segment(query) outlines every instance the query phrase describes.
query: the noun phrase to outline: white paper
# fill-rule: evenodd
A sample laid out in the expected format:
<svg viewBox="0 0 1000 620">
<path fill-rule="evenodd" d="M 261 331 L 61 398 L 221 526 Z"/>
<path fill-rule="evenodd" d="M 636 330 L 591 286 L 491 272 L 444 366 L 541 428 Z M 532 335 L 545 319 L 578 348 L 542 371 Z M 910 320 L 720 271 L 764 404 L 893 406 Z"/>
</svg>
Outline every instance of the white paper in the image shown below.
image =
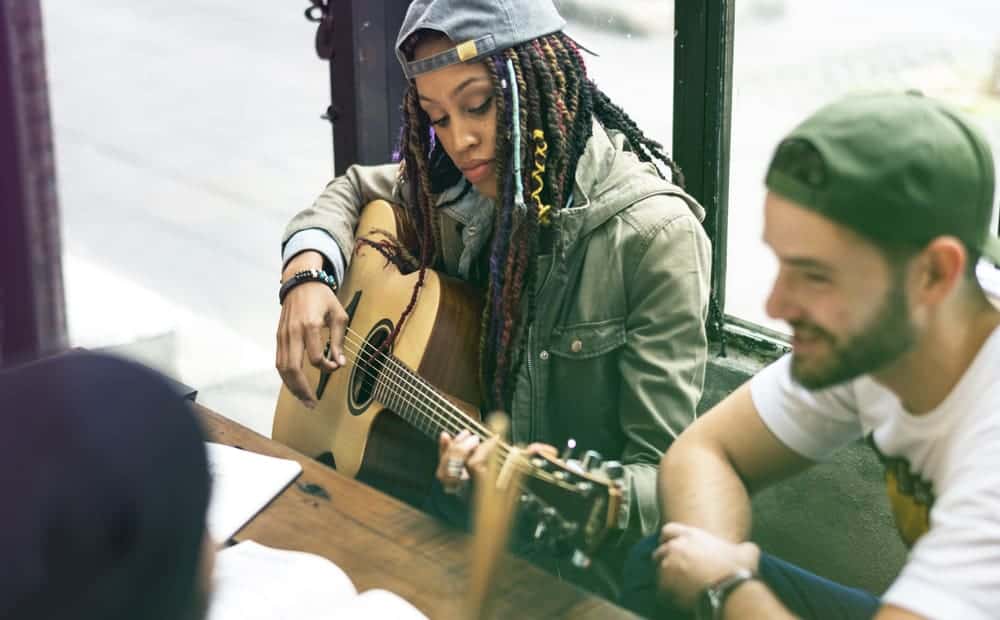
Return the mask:
<svg viewBox="0 0 1000 620">
<path fill-rule="evenodd" d="M 371 619 L 384 620 L 428 620 L 426 616 L 401 597 L 391 592 L 380 589 L 372 589 L 364 592 L 352 599 L 338 606 L 334 606 L 333 610 L 323 618 L 333 618 L 351 620 Z"/>
<path fill-rule="evenodd" d="M 214 541 L 221 544 L 230 538 L 259 512 L 293 480 L 298 476 L 302 469 L 299 462 L 272 457 L 220 444 L 207 442 L 208 461 L 212 479 L 212 489 L 207 518 L 208 530 Z"/>
<path fill-rule="evenodd" d="M 207 620 L 328 620 L 379 619 L 428 620 L 423 614 L 399 596 L 385 590 L 371 590 L 359 595 L 349 577 L 335 564 L 324 558 L 314 554 L 270 548 L 251 541 L 244 541 L 217 554 L 214 576 L 214 590 Z"/>
<path fill-rule="evenodd" d="M 1000 267 L 995 267 L 991 265 L 985 260 L 981 260 L 977 267 L 977 274 L 981 285 L 987 294 L 1000 301 Z"/>
</svg>

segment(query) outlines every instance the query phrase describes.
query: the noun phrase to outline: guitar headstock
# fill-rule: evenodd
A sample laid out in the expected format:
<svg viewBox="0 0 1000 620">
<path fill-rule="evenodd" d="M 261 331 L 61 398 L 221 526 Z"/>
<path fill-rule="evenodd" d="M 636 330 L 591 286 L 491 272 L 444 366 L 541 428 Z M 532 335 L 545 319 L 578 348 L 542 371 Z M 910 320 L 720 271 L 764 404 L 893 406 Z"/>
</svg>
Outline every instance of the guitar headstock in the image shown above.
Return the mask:
<svg viewBox="0 0 1000 620">
<path fill-rule="evenodd" d="M 589 564 L 589 557 L 609 532 L 616 529 L 621 506 L 622 494 L 620 486 L 623 482 L 624 471 L 621 464 L 615 461 L 603 462 L 598 452 L 588 451 L 581 460 L 572 459 L 562 460 L 539 454 L 527 455 L 529 467 L 522 480 L 522 494 L 520 500 L 520 514 L 534 525 L 534 540 L 559 555 L 571 555 L 575 564 L 582 567 Z"/>
</svg>

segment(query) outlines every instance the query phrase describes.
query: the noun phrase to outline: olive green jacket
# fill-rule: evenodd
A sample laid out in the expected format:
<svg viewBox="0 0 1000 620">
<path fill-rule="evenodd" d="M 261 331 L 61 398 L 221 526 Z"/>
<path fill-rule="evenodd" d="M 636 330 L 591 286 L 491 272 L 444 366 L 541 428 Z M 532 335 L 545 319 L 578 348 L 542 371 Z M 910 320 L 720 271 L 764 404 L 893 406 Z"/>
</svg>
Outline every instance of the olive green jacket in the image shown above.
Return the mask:
<svg viewBox="0 0 1000 620">
<path fill-rule="evenodd" d="M 660 178 L 651 164 L 642 162 L 629 151 L 624 137 L 595 123 L 593 135 L 577 167 L 573 207 L 553 213 L 554 240 L 551 254 L 539 257 L 535 320 L 529 329 L 525 362 L 521 366 L 512 403 L 512 439 L 516 442 L 540 441 L 562 447 L 572 437 L 580 450 L 597 450 L 607 460 L 620 460 L 625 466 L 627 503 L 618 525 L 625 529 L 624 544 L 653 531 L 660 520 L 656 483 L 658 461 L 675 436 L 693 421 L 703 385 L 707 350 L 705 323 L 708 308 L 711 250 L 701 224 L 705 211 L 681 189 Z M 289 224 L 283 241 L 302 229 L 319 228 L 331 234 L 346 259 L 354 250 L 354 230 L 362 205 L 379 198 L 401 203 L 396 164 L 381 166 L 355 166 L 330 183 L 311 208 L 302 211 Z M 455 275 L 463 242 L 458 225 L 442 213 L 442 255 L 447 271 Z"/>
</svg>

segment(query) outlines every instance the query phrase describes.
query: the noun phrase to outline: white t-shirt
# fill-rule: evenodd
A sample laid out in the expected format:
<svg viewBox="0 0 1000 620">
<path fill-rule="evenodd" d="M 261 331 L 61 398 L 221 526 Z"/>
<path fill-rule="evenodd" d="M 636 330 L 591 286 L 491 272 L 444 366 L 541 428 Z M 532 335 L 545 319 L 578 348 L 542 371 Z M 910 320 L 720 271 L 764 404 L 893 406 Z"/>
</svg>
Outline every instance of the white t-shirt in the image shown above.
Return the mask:
<svg viewBox="0 0 1000 620">
<path fill-rule="evenodd" d="M 753 401 L 765 424 L 786 446 L 813 460 L 826 460 L 836 449 L 858 438 L 869 437 L 893 476 L 905 479 L 905 488 L 896 486 L 899 478 L 893 478 L 892 485 L 915 508 L 922 502 L 925 516 L 929 505 L 929 530 L 912 546 L 907 563 L 882 600 L 930 618 L 1000 619 L 1000 327 L 992 333 L 961 380 L 943 402 L 931 412 L 916 417 L 906 412 L 895 394 L 867 376 L 828 389 L 809 392 L 791 380 L 789 355 L 779 360 L 754 377 L 750 385 Z M 903 516 L 893 500 L 898 525 Z"/>
</svg>

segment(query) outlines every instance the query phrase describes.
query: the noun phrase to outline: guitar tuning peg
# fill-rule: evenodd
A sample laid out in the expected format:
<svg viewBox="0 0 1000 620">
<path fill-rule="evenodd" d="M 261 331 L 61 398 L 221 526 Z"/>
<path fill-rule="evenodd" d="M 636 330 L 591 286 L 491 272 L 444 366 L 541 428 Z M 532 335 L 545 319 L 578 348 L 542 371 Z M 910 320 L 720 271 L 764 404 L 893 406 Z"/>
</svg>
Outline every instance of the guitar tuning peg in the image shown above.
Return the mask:
<svg viewBox="0 0 1000 620">
<path fill-rule="evenodd" d="M 581 569 L 585 569 L 590 566 L 591 560 L 586 554 L 579 550 L 575 550 L 572 556 L 571 561 L 574 566 Z"/>
<path fill-rule="evenodd" d="M 585 452 L 582 462 L 583 469 L 588 472 L 596 469 L 601 466 L 603 459 L 601 454 L 593 450 L 589 450 Z"/>
<path fill-rule="evenodd" d="M 614 461 L 607 461 L 603 463 L 602 469 L 608 478 L 614 481 L 620 480 L 624 478 L 625 473 L 623 465 L 620 462 L 612 460 Z"/>
<path fill-rule="evenodd" d="M 537 469 L 547 469 L 549 462 L 543 458 L 536 456 L 531 459 L 531 465 Z"/>
<path fill-rule="evenodd" d="M 533 538 L 536 540 L 541 540 L 545 533 L 547 529 L 547 524 L 543 521 L 538 523 L 533 534 Z"/>
<path fill-rule="evenodd" d="M 574 523 L 568 522 L 563 520 L 560 524 L 560 537 L 565 540 L 571 539 L 577 534 L 578 526 Z"/>
<path fill-rule="evenodd" d="M 520 496 L 519 501 L 521 506 L 521 510 L 525 513 L 532 515 L 536 514 L 540 511 L 541 504 L 535 496 L 528 493 L 524 493 Z"/>
<path fill-rule="evenodd" d="M 564 461 L 568 461 L 572 456 L 577 444 L 575 440 L 571 438 L 567 440 L 566 446 L 560 458 Z"/>
</svg>

